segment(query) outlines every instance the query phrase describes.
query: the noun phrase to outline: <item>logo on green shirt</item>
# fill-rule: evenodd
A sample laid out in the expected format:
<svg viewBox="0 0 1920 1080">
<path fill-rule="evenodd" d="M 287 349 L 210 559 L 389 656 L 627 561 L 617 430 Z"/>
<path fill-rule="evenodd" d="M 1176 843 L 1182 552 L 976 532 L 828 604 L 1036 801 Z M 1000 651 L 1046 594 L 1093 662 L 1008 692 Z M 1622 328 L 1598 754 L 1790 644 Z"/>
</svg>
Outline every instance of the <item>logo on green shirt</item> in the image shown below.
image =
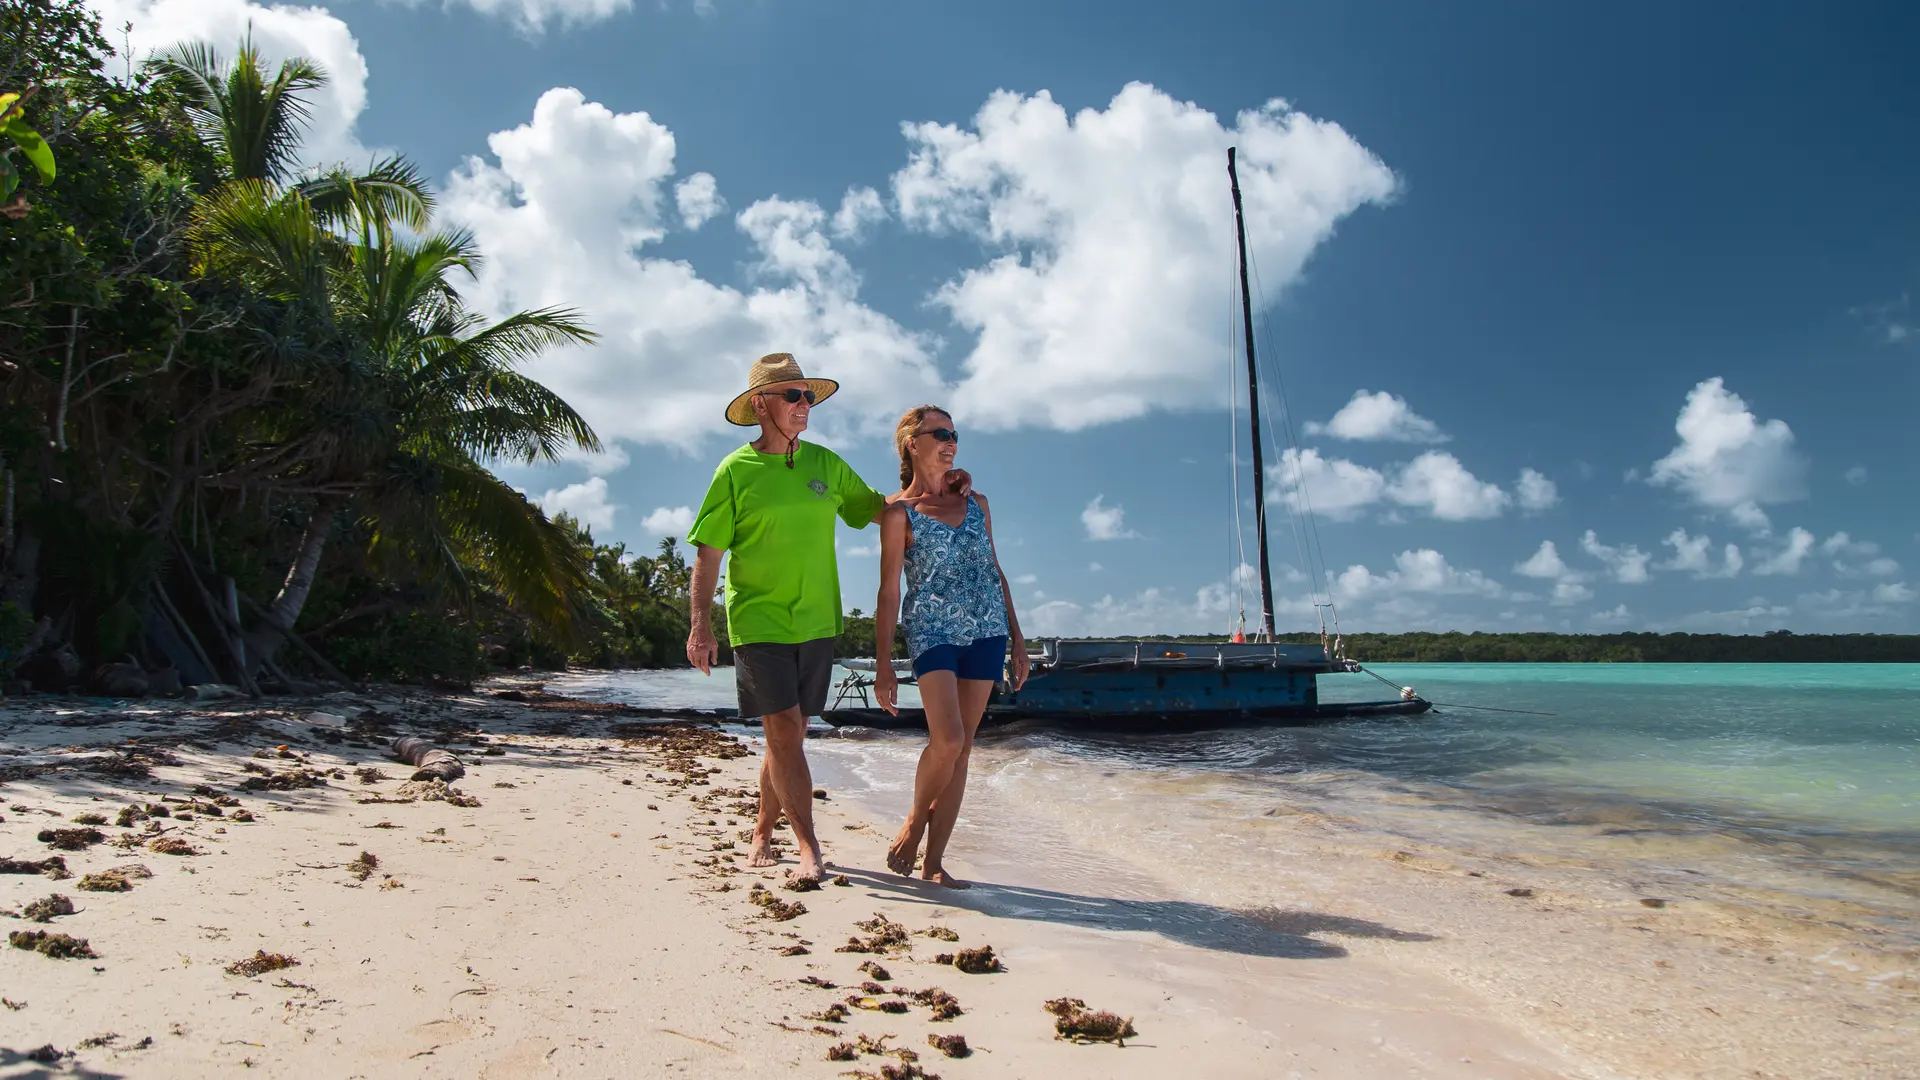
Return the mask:
<svg viewBox="0 0 1920 1080">
<path fill-rule="evenodd" d="M 827 497 L 828 493 L 828 485 L 820 478 L 816 477 L 809 481 L 808 488 L 814 493 L 816 497 L 823 498 Z"/>
</svg>

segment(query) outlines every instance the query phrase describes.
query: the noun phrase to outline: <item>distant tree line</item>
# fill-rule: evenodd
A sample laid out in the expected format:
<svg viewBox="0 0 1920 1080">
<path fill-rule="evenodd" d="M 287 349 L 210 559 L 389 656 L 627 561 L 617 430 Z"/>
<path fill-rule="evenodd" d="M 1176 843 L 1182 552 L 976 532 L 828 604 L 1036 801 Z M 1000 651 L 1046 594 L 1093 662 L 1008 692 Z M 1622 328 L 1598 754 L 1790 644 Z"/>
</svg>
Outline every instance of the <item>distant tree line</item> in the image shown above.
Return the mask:
<svg viewBox="0 0 1920 1080">
<path fill-rule="evenodd" d="M 1482 662 L 1807 663 L 1920 663 L 1920 635 L 1868 634 L 1800 634 L 1778 630 L 1758 635 L 1659 633 L 1646 632 L 1590 635 L 1541 633 L 1429 632 L 1395 634 L 1351 633 L 1344 635 L 1347 656 L 1367 662 Z M 1282 634 L 1281 642 L 1318 643 L 1318 633 Z"/>
</svg>

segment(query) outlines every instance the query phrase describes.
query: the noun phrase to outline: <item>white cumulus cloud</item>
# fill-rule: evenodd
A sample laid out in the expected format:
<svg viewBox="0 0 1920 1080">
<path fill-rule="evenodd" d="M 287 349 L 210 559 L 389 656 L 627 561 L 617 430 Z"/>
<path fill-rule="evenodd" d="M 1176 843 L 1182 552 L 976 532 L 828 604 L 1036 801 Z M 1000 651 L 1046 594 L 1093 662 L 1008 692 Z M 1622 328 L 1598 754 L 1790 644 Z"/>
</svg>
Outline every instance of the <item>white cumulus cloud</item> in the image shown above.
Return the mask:
<svg viewBox="0 0 1920 1080">
<path fill-rule="evenodd" d="M 1443 554 L 1432 549 L 1404 550 L 1395 557 L 1395 568 L 1382 574 L 1372 572 L 1364 565 L 1352 565 L 1334 578 L 1332 592 L 1342 600 L 1358 600 L 1380 595 L 1401 592 L 1437 594 L 1472 595 L 1494 598 L 1504 595 L 1504 588 L 1477 570 L 1462 570 L 1451 565 Z"/>
<path fill-rule="evenodd" d="M 1715 376 L 1696 385 L 1690 392 L 1675 424 L 1680 444 L 1653 465 L 1649 482 L 1678 488 L 1704 508 L 1730 514 L 1737 522 L 1762 533 L 1768 525 L 1762 506 L 1797 500 L 1805 495 L 1806 462 L 1795 448 L 1794 436 L 1787 424 L 1779 419 L 1761 421 L 1738 395 L 1726 389 L 1723 379 Z"/>
<path fill-rule="evenodd" d="M 563 513 L 590 529 L 605 532 L 612 530 L 615 513 L 619 507 L 609 501 L 607 481 L 602 477 L 594 476 L 583 482 L 556 489 L 549 489 L 536 500 L 546 514 L 553 517 Z"/>
<path fill-rule="evenodd" d="M 1575 570 L 1566 564 L 1552 541 L 1542 541 L 1533 555 L 1514 567 L 1514 572 L 1526 577 L 1554 583 L 1550 601 L 1556 605 L 1565 606 L 1591 599 L 1594 594 L 1584 583 L 1588 576 Z"/>
<path fill-rule="evenodd" d="M 696 230 L 726 209 L 726 203 L 719 193 L 716 179 L 709 173 L 697 172 L 678 183 L 674 188 L 676 206 L 685 229 Z"/>
<path fill-rule="evenodd" d="M 645 113 L 616 113 L 569 88 L 554 88 L 541 96 L 528 123 L 489 136 L 492 161 L 472 157 L 454 175 L 442 203 L 449 221 L 471 230 L 488 258 L 470 299 L 491 313 L 555 305 L 577 307 L 601 337 L 596 347 L 549 353 L 527 370 L 579 408 L 604 438 L 692 449 L 713 433 L 738 434 L 721 417 L 725 404 L 743 387 L 747 365 L 766 351 L 792 351 L 809 373 L 841 380 L 842 392 L 813 415 L 813 427 L 830 438 L 884 433 L 890 429 L 902 400 L 923 399 L 939 386 L 924 341 L 858 301 L 859 277 L 825 236 L 826 214 L 814 203 L 765 198 L 740 213 L 735 221 L 755 248 L 754 287 L 746 292 L 705 281 L 688 263 L 644 254 L 669 231 L 667 194 L 676 156 L 674 134 Z"/>
<path fill-rule="evenodd" d="M 1440 443 L 1448 440 L 1435 423 L 1413 412 L 1405 400 L 1384 391 L 1369 394 L 1364 388 L 1355 392 L 1352 398 L 1325 423 L 1310 421 L 1304 426 L 1307 435 L 1324 435 L 1347 440 L 1368 440 L 1422 443 Z"/>
<path fill-rule="evenodd" d="M 964 360 L 954 403 L 993 427 L 1038 426 L 1075 430 L 1162 409 L 1223 405 L 1220 368 L 1196 358 L 1222 357 L 1219 302 L 1230 284 L 1234 218 L 1224 170 L 1227 146 L 1237 144 L 1250 250 L 1271 292 L 1290 284 L 1340 219 L 1369 203 L 1387 201 L 1397 184 L 1387 167 L 1336 123 L 1303 115 L 1279 100 L 1241 113 L 1230 123 L 1144 83 L 1124 87 L 1107 106 L 1070 115 L 1047 94 L 994 93 L 968 126 L 932 122 L 904 124 L 911 159 L 891 180 L 898 213 L 908 228 L 970 236 L 996 249 L 995 257 L 948 282 L 933 299 L 978 340 Z"/>
<path fill-rule="evenodd" d="M 1523 511 L 1536 512 L 1551 508 L 1559 502 L 1558 486 L 1543 474 L 1531 468 L 1523 468 L 1516 485 L 1517 502 Z"/>
<path fill-rule="evenodd" d="M 1296 508 L 1307 509 L 1335 520 L 1350 520 L 1382 498 L 1387 486 L 1387 479 L 1380 471 L 1342 459 L 1326 459 L 1317 450 L 1288 448 L 1284 451 L 1280 462 L 1268 468 L 1269 478 L 1277 484 L 1279 489 L 1270 499 L 1288 499 Z"/>
<path fill-rule="evenodd" d="M 1797 526 L 1789 531 L 1785 546 L 1758 562 L 1752 571 L 1756 576 L 1794 575 L 1799 573 L 1804 562 L 1815 546 L 1815 537 L 1805 529 Z"/>
<path fill-rule="evenodd" d="M 1821 553 L 1833 557 L 1832 566 L 1836 574 L 1845 578 L 1872 577 L 1891 577 L 1900 573 L 1900 564 L 1894 559 L 1881 555 L 1879 545 L 1870 541 L 1856 541 L 1844 530 L 1832 535 L 1820 545 Z"/>
<path fill-rule="evenodd" d="M 868 186 L 856 186 L 848 189 L 843 196 L 841 203 L 832 220 L 832 229 L 835 236 L 846 240 L 857 240 L 873 225 L 888 218 L 887 211 L 878 192 Z"/>
<path fill-rule="evenodd" d="M 685 537 L 692 527 L 694 520 L 694 511 L 690 506 L 667 507 L 656 507 L 642 521 L 642 528 L 651 533 L 680 537 Z"/>
<path fill-rule="evenodd" d="M 1082 511 L 1081 518 L 1088 541 L 1104 541 L 1137 538 L 1138 534 L 1125 526 L 1123 508 L 1119 506 L 1105 506 L 1102 495 L 1096 495 Z"/>
<path fill-rule="evenodd" d="M 1599 541 L 1596 531 L 1590 529 L 1582 536 L 1582 550 L 1604 564 L 1613 580 L 1620 583 L 1633 584 L 1644 583 L 1649 580 L 1648 567 L 1652 554 L 1641 552 L 1635 545 L 1615 546 L 1605 545 Z"/>
<path fill-rule="evenodd" d="M 1711 551 L 1712 541 L 1708 535 L 1692 536 L 1683 528 L 1677 528 L 1661 542 L 1675 550 L 1673 559 L 1658 565 L 1660 569 L 1688 572 L 1698 579 L 1731 578 L 1738 576 L 1745 564 L 1739 545 L 1731 543 L 1725 545 L 1722 560 L 1718 568 L 1714 567 Z"/>
<path fill-rule="evenodd" d="M 1452 455 L 1441 451 L 1428 451 L 1403 467 L 1387 490 L 1388 497 L 1403 506 L 1424 509 L 1441 520 L 1476 520 L 1499 516 L 1511 502 L 1511 497 L 1496 485 L 1478 480 Z"/>
</svg>

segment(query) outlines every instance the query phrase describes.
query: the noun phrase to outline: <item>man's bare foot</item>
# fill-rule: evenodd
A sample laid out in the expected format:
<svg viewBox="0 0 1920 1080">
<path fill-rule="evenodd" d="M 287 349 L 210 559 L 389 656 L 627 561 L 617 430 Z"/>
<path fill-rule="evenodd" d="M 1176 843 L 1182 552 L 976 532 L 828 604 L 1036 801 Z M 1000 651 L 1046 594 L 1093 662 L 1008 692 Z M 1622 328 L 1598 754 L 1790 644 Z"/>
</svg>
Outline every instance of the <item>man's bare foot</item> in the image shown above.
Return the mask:
<svg viewBox="0 0 1920 1080">
<path fill-rule="evenodd" d="M 913 828 L 913 822 L 910 820 L 903 825 L 890 846 L 886 861 L 889 868 L 902 876 L 911 876 L 918 860 L 922 831 Z"/>
<path fill-rule="evenodd" d="M 954 877 L 941 868 L 936 867 L 923 871 L 921 876 L 925 880 L 953 889 L 966 889 L 971 887 L 969 882 Z"/>
<path fill-rule="evenodd" d="M 777 864 L 777 857 L 772 846 L 770 836 L 763 836 L 757 833 L 754 837 L 748 863 L 749 867 L 769 867 Z"/>
<path fill-rule="evenodd" d="M 799 851 L 799 866 L 793 873 L 794 878 L 818 881 L 824 877 L 825 863 L 819 848 L 802 846 Z"/>
</svg>

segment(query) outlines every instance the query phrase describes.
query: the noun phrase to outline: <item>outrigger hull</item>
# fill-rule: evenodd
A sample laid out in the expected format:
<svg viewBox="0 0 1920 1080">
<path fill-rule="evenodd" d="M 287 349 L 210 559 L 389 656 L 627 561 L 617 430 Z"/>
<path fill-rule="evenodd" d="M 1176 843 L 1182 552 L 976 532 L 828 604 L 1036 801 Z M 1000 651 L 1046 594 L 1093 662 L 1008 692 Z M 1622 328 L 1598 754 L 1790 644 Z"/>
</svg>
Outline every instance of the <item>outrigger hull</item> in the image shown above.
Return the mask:
<svg viewBox="0 0 1920 1080">
<path fill-rule="evenodd" d="M 1016 692 L 1000 684 L 989 704 L 983 727 L 1029 722 L 1060 726 L 1173 730 L 1246 725 L 1309 725 L 1351 719 L 1419 715 L 1432 704 L 1408 693 L 1395 700 L 1321 704 L 1317 692 L 1317 675 L 1355 671 L 1358 665 L 1330 657 L 1321 645 L 1261 643 L 1101 640 L 1097 641 L 1044 640 L 1026 685 Z M 921 709 L 902 709 L 897 716 L 871 706 L 867 695 L 875 660 L 841 661 L 851 672 L 834 704 L 822 717 L 834 726 L 923 729 L 927 724 Z"/>
</svg>

